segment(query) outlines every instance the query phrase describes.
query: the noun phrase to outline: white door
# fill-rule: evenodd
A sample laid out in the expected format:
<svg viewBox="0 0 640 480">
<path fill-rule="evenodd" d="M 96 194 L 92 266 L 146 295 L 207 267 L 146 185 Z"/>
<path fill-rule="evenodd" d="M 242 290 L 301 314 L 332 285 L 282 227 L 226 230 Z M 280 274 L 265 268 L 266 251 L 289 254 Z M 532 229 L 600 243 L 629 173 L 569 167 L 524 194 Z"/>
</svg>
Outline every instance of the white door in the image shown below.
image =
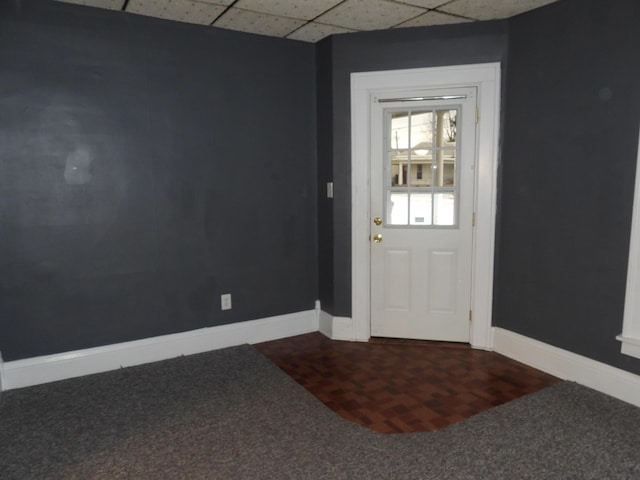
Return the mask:
<svg viewBox="0 0 640 480">
<path fill-rule="evenodd" d="M 476 111 L 476 88 L 457 88 L 437 91 L 389 92 L 372 96 L 370 127 L 371 177 L 371 336 L 464 342 L 469 342 L 472 261 Z"/>
</svg>

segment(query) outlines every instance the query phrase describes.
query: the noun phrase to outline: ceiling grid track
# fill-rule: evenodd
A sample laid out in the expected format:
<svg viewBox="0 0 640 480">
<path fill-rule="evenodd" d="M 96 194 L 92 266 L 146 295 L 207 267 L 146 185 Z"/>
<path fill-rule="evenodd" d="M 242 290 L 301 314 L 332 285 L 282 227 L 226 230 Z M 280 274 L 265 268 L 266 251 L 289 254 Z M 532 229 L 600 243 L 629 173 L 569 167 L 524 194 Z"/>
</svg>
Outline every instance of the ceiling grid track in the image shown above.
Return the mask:
<svg viewBox="0 0 640 480">
<path fill-rule="evenodd" d="M 175 21 L 313 43 L 334 34 L 451 24 L 504 19 L 553 3 L 559 0 L 55 0 L 61 2 L 77 4 Z"/>
</svg>

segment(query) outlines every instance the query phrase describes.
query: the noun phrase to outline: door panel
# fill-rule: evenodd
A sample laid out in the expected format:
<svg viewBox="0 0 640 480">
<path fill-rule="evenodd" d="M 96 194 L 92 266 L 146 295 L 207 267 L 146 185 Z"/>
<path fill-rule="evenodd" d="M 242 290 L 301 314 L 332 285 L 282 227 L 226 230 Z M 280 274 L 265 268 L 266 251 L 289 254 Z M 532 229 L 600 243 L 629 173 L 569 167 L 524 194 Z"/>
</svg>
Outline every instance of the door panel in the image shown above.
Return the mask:
<svg viewBox="0 0 640 480">
<path fill-rule="evenodd" d="M 428 268 L 429 274 L 428 292 L 429 298 L 429 313 L 434 314 L 454 314 L 456 309 L 457 262 L 457 252 L 453 251 L 443 251 L 431 250 L 429 261 L 430 267 Z"/>
<path fill-rule="evenodd" d="M 385 283 L 390 287 L 386 289 L 386 303 L 385 308 L 389 311 L 409 311 L 411 304 L 411 252 L 408 250 L 393 250 L 385 249 L 386 254 L 384 271 L 386 276 Z"/>
<path fill-rule="evenodd" d="M 472 222 L 474 190 L 475 134 L 475 88 L 442 91 L 408 92 L 403 96 L 413 100 L 406 102 L 394 91 L 372 97 L 370 126 L 371 154 L 371 218 L 382 219 L 371 226 L 371 336 L 411 338 L 467 342 L 469 338 L 469 316 L 471 289 Z M 417 97 L 430 97 L 428 101 L 412 101 Z"/>
</svg>

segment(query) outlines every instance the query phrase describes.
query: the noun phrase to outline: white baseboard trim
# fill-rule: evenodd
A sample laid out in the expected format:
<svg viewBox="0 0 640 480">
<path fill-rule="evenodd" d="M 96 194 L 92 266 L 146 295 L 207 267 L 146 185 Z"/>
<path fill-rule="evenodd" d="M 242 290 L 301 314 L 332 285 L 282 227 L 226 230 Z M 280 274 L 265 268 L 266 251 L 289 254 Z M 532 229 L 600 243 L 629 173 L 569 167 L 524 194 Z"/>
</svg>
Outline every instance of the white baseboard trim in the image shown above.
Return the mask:
<svg viewBox="0 0 640 480">
<path fill-rule="evenodd" d="M 316 309 L 278 316 L 220 326 L 206 328 L 180 333 L 56 354 L 0 363 L 0 374 L 3 390 L 19 388 L 142 364 L 244 344 L 252 344 L 318 331 L 318 303 Z"/>
<path fill-rule="evenodd" d="M 332 340 L 355 341 L 353 323 L 352 317 L 343 317 L 333 316 L 324 311 L 320 311 L 319 318 L 319 331 Z"/>
<path fill-rule="evenodd" d="M 493 327 L 493 339 L 494 351 L 562 379 L 572 381 L 617 398 L 640 407 L 640 376 L 631 373 L 594 360 L 504 329 Z"/>
<path fill-rule="evenodd" d="M 3 391 L 5 383 L 4 378 L 4 362 L 3 362 L 1 354 L 0 355 L 0 392 Z"/>
<path fill-rule="evenodd" d="M 335 340 L 356 341 L 354 333 L 354 328 L 353 319 L 350 317 L 333 317 L 333 339 Z"/>
<path fill-rule="evenodd" d="M 640 359 L 640 338 L 629 336 L 620 335 L 615 338 L 621 342 L 622 342 L 621 348 L 621 352 L 626 355 L 632 356 Z"/>
<path fill-rule="evenodd" d="M 329 338 L 332 338 L 333 332 L 333 316 L 322 310 L 320 310 L 319 315 L 319 332 Z"/>
</svg>

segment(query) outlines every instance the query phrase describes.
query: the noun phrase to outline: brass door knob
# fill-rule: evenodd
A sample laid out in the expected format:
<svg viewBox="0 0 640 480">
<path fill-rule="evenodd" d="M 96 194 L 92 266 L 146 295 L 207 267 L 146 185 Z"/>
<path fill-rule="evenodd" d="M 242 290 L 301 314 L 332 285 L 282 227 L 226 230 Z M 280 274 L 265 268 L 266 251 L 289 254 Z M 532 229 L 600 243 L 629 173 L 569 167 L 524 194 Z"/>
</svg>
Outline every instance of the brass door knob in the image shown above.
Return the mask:
<svg viewBox="0 0 640 480">
<path fill-rule="evenodd" d="M 382 235 L 380 234 L 375 234 L 373 237 L 373 241 L 376 243 L 381 243 L 382 239 Z"/>
<path fill-rule="evenodd" d="M 373 220 L 374 224 L 378 226 L 380 226 L 382 222 L 382 221 L 380 217 L 375 217 Z"/>
</svg>

